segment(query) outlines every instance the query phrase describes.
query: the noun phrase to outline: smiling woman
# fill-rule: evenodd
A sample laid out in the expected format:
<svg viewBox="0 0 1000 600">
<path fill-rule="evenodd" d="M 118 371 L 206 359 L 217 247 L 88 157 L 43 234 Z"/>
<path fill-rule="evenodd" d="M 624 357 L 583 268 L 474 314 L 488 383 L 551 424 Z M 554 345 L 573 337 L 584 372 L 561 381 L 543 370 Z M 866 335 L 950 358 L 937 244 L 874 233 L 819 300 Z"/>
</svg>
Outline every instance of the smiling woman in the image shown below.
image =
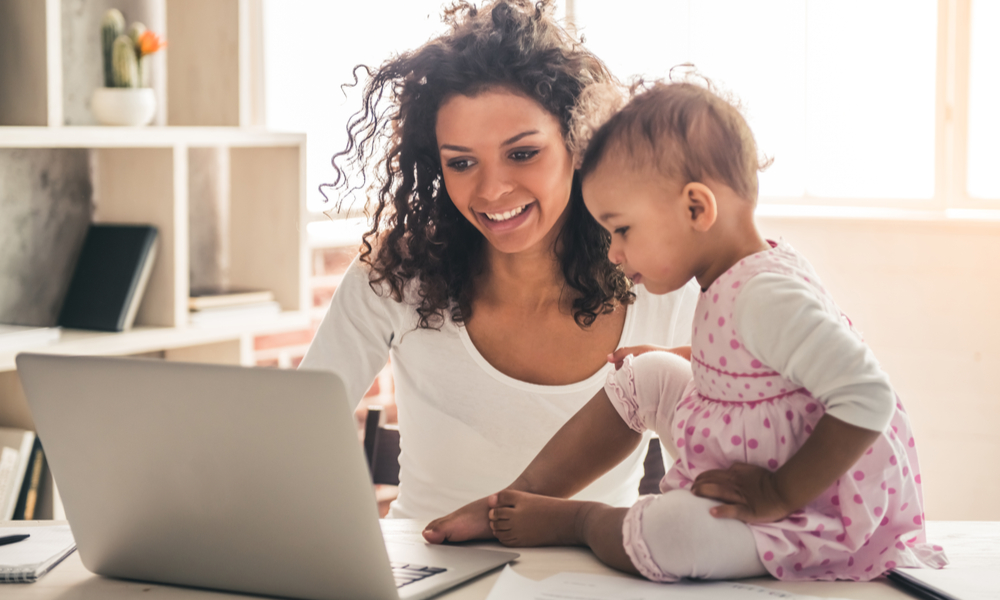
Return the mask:
<svg viewBox="0 0 1000 600">
<path fill-rule="evenodd" d="M 401 435 L 400 490 L 388 516 L 430 519 L 480 499 L 510 483 L 549 439 L 602 385 L 609 369 L 608 354 L 619 348 L 639 345 L 674 346 L 687 344 L 696 292 L 690 288 L 657 298 L 631 283 L 606 257 L 611 237 L 588 215 L 580 194 L 569 135 L 578 99 L 587 86 L 613 80 L 603 65 L 553 21 L 550 2 L 499 0 L 479 9 L 462 2 L 444 13 L 449 32 L 370 70 L 361 111 L 350 121 L 348 147 L 333 159 L 339 177 L 329 188 L 342 199 L 359 187 L 353 175 L 374 178 L 371 230 L 365 235 L 360 256 L 346 273 L 301 367 L 335 371 L 344 381 L 351 401 L 358 402 L 388 358 L 391 362 Z M 645 445 L 637 445 L 621 464 L 582 492 L 581 496 L 624 507 L 636 499 Z M 478 534 L 457 522 L 428 536 L 435 541 Z M 486 511 L 485 501 L 470 510 Z"/>
</svg>

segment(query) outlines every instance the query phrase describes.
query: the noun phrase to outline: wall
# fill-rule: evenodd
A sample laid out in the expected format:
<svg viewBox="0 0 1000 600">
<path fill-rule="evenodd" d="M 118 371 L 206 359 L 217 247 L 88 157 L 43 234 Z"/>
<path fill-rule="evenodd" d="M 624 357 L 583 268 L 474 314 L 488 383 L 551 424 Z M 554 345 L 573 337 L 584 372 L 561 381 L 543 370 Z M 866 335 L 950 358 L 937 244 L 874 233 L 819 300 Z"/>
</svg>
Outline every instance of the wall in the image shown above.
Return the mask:
<svg viewBox="0 0 1000 600">
<path fill-rule="evenodd" d="M 46 326 L 55 325 L 93 210 L 92 190 L 88 150 L 68 149 L 0 149 L 0 214 L 5 215 L 0 224 L 0 323 Z"/>
<path fill-rule="evenodd" d="M 770 238 L 783 237 L 811 261 L 842 309 L 857 325 L 892 380 L 909 413 L 916 433 L 928 519 L 940 520 L 1000 520 L 1000 395 L 995 378 L 1000 372 L 1000 270 L 996 265 L 1000 252 L 1000 222 L 866 220 L 759 217 L 759 227 Z"/>
</svg>

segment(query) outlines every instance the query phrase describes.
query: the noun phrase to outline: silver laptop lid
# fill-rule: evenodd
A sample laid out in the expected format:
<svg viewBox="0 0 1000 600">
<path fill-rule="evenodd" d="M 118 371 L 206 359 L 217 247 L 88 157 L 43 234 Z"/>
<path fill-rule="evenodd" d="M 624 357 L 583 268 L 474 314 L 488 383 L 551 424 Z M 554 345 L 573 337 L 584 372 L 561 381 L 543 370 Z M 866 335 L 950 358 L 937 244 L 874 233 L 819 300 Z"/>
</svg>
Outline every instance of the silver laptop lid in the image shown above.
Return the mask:
<svg viewBox="0 0 1000 600">
<path fill-rule="evenodd" d="M 107 576 L 307 599 L 366 598 L 398 598 L 379 528 L 376 502 L 342 383 L 331 373 L 186 364 L 154 360 L 19 354 L 17 365 L 35 423 L 54 475 L 85 566 L 93 572 Z"/>
</svg>

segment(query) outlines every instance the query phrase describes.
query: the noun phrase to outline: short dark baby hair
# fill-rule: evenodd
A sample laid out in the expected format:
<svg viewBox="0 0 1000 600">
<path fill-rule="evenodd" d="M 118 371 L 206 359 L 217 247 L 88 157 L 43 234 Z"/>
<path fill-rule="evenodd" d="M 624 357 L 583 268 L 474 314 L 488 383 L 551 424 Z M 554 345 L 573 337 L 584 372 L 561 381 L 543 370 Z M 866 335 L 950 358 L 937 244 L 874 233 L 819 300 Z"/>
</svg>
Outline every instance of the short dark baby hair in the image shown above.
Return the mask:
<svg viewBox="0 0 1000 600">
<path fill-rule="evenodd" d="M 640 164 L 653 167 L 667 179 L 685 184 L 711 179 L 728 186 L 740 196 L 755 202 L 758 194 L 757 172 L 767 165 L 760 162 L 754 137 L 746 121 L 736 106 L 713 91 L 711 83 L 705 86 L 687 82 L 655 82 L 635 86 L 631 100 L 596 131 L 587 148 L 580 172 L 582 179 L 590 175 L 608 154 L 624 154 Z"/>
</svg>

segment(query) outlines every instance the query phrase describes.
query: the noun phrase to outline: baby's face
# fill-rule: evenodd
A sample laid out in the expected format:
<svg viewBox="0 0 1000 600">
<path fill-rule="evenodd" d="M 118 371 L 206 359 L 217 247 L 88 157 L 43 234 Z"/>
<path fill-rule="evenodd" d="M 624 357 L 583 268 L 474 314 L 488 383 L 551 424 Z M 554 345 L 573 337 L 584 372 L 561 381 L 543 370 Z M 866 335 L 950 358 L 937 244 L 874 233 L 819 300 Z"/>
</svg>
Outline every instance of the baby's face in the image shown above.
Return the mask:
<svg viewBox="0 0 1000 600">
<path fill-rule="evenodd" d="M 681 195 L 681 185 L 668 180 L 651 168 L 636 168 L 624 159 L 607 156 L 583 182 L 582 191 L 585 204 L 598 223 L 612 234 L 609 259 L 623 268 L 626 275 L 636 284 L 642 284 L 652 293 L 665 294 L 683 287 L 693 276 L 696 259 L 690 224 L 691 218 Z"/>
</svg>

